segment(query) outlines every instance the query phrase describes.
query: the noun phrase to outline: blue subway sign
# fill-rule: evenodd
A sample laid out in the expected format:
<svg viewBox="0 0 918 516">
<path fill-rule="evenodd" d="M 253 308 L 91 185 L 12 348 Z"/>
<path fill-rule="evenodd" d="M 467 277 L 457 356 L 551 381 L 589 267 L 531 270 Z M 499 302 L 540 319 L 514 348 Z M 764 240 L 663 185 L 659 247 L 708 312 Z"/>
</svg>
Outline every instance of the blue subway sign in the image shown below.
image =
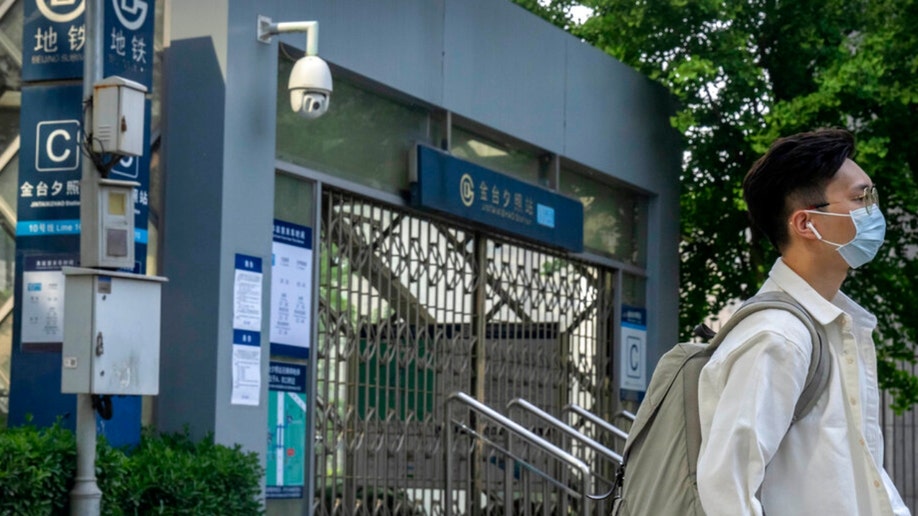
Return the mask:
<svg viewBox="0 0 918 516">
<path fill-rule="evenodd" d="M 80 217 L 79 200 L 83 157 L 81 147 L 83 136 L 81 127 L 82 111 L 81 99 L 82 87 L 78 84 L 51 84 L 38 86 L 26 85 L 22 90 L 22 105 L 29 108 L 22 110 L 20 121 L 21 142 L 19 164 L 17 213 L 19 222 L 18 235 L 37 235 L 35 231 L 20 233 L 23 223 L 67 221 L 78 221 Z M 61 234 L 57 230 L 47 234 Z"/>
<path fill-rule="evenodd" d="M 445 152 L 423 145 L 417 145 L 412 154 L 412 205 L 441 212 L 552 246 L 575 252 L 583 251 L 583 204 L 578 200 L 457 158 Z"/>
<path fill-rule="evenodd" d="M 104 0 L 103 65 L 103 77 L 117 75 L 145 85 L 149 93 L 153 88 L 153 75 L 155 0 Z"/>
<path fill-rule="evenodd" d="M 85 20 L 86 0 L 27 0 L 24 5 L 22 80 L 26 82 L 54 80 L 77 79 L 82 78 L 84 67 L 84 54 L 88 35 Z M 152 80 L 154 45 L 154 0 L 104 0 L 104 13 L 103 34 L 97 36 L 101 46 L 103 77 L 118 75 L 142 84 L 152 90 Z"/>
<path fill-rule="evenodd" d="M 51 80 L 81 78 L 83 73 L 84 49 L 86 43 L 85 10 L 85 0 L 75 1 L 30 0 L 23 2 L 24 23 L 22 39 L 23 59 L 21 72 L 23 81 Z"/>
</svg>

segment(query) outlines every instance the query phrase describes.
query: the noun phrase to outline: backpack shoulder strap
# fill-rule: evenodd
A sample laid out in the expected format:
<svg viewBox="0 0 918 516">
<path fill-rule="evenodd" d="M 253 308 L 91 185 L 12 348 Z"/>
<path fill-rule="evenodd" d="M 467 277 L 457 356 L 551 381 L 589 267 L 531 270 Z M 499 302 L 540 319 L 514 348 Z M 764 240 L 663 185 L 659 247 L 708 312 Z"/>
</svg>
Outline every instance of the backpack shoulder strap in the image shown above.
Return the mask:
<svg viewBox="0 0 918 516">
<path fill-rule="evenodd" d="M 747 300 L 728 320 L 711 342 L 712 349 L 716 349 L 732 329 L 744 319 L 753 313 L 767 309 L 779 309 L 787 311 L 796 316 L 806 327 L 810 333 L 812 345 L 812 353 L 807 376 L 804 388 L 795 407 L 793 421 L 799 420 L 810 412 L 827 386 L 831 371 L 831 360 L 826 343 L 827 339 L 821 325 L 815 322 L 807 310 L 798 302 L 784 291 L 771 291 L 759 294 Z"/>
<path fill-rule="evenodd" d="M 697 363 L 702 364 L 689 369 L 692 371 L 700 369 L 710 356 L 713 350 L 707 344 L 687 342 L 677 344 L 661 357 L 655 369 L 643 401 L 629 430 L 623 453 L 623 462 L 627 462 L 627 458 L 633 445 L 641 440 L 645 431 L 656 417 L 664 400 L 671 390 L 680 390 L 684 385 L 682 376 L 690 364 Z"/>
</svg>

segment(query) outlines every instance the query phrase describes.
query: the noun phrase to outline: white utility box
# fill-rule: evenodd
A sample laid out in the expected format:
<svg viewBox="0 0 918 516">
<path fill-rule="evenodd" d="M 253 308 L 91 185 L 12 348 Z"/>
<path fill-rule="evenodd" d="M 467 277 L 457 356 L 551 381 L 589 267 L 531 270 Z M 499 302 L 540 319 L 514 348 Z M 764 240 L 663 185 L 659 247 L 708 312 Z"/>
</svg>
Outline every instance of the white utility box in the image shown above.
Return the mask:
<svg viewBox="0 0 918 516">
<path fill-rule="evenodd" d="M 81 209 L 81 264 L 87 267 L 94 267 L 132 270 L 135 266 L 135 216 L 134 189 L 140 185 L 136 182 L 97 178 L 94 185 L 82 184 Z"/>
<path fill-rule="evenodd" d="M 64 337 L 62 356 L 61 392 L 115 395 L 157 395 L 159 389 L 161 286 L 166 278 L 82 268 L 62 267 L 65 276 L 64 315 Z"/>
<path fill-rule="evenodd" d="M 92 131 L 92 151 L 120 155 L 141 156 L 144 152 L 143 138 L 144 134 L 145 94 L 147 90 L 144 85 L 118 76 L 111 76 L 94 84 Z"/>
</svg>

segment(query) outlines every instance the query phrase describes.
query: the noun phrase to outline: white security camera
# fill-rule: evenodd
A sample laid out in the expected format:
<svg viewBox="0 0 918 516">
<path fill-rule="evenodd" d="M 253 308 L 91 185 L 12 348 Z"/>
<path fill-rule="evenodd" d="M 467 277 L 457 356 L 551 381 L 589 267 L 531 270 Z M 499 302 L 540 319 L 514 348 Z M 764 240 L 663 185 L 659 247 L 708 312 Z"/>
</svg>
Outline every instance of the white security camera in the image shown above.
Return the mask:
<svg viewBox="0 0 918 516">
<path fill-rule="evenodd" d="M 326 62 L 317 56 L 318 21 L 289 22 L 273 23 L 269 17 L 257 15 L 257 40 L 263 43 L 269 43 L 272 35 L 295 32 L 305 32 L 307 37 L 305 56 L 296 62 L 290 74 L 288 85 L 291 107 L 294 112 L 307 119 L 314 119 L 320 117 L 328 110 L 332 88 L 332 78 L 330 70 Z"/>
<path fill-rule="evenodd" d="M 332 89 L 332 78 L 330 70 L 326 62 L 317 56 L 313 55 L 307 55 L 296 62 L 290 74 L 288 84 L 291 108 L 294 112 L 307 119 L 314 119 L 320 117 L 328 110 Z"/>
</svg>

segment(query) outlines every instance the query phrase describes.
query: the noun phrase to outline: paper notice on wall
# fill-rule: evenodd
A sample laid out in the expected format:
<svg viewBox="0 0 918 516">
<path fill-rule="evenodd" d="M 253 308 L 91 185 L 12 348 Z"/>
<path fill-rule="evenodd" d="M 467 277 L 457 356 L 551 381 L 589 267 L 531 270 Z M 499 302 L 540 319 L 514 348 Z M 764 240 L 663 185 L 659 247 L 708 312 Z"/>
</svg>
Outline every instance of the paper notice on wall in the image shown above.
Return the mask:
<svg viewBox="0 0 918 516">
<path fill-rule="evenodd" d="M 261 331 L 262 306 L 262 264 L 260 258 L 237 254 L 234 283 L 233 324 L 233 329 L 252 331 Z"/>
<path fill-rule="evenodd" d="M 261 345 L 262 263 L 261 258 L 239 254 L 235 255 L 235 264 L 233 328 L 232 387 L 231 404 L 258 406 L 260 402 L 261 380 Z"/>
<path fill-rule="evenodd" d="M 232 370 L 232 388 L 231 403 L 238 405 L 247 405 L 258 406 L 260 399 L 261 377 L 261 346 L 233 343 Z"/>
</svg>

